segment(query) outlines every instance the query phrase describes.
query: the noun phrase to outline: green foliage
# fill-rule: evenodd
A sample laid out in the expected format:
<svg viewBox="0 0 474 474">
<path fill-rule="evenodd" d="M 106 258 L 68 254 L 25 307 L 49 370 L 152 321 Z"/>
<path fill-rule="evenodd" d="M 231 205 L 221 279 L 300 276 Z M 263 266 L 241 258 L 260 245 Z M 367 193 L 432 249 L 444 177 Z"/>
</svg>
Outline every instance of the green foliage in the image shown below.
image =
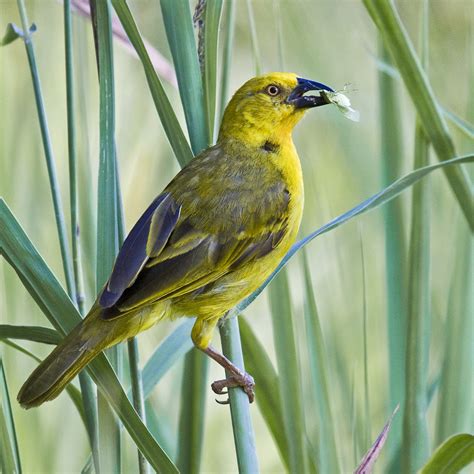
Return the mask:
<svg viewBox="0 0 474 474">
<path fill-rule="evenodd" d="M 474 462 L 474 436 L 470 434 L 459 434 L 453 436 L 440 445 L 435 451 L 424 467 L 420 470 L 420 474 L 440 474 L 457 473 Z"/>
</svg>

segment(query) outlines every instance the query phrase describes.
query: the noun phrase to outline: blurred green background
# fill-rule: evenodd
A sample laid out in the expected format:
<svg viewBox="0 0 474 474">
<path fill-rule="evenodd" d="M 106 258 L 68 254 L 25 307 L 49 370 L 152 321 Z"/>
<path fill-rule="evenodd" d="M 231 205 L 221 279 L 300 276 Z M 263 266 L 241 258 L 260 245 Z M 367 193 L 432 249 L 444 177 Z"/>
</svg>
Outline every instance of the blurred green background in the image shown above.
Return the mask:
<svg viewBox="0 0 474 474">
<path fill-rule="evenodd" d="M 350 82 L 352 104 L 362 113 L 359 124 L 347 120 L 332 106 L 311 111 L 293 134 L 302 161 L 306 198 L 301 237 L 383 188 L 381 144 L 379 76 L 382 67 L 376 30 L 361 1 L 255 0 L 249 2 L 253 10 L 262 73 L 282 69 L 340 88 Z M 385 278 L 384 213 L 379 209 L 322 236 L 308 246 L 307 253 L 327 351 L 330 393 L 342 471 L 351 472 L 394 408 L 389 403 L 387 345 L 387 287 Z M 48 264 L 59 278 L 63 277 L 51 198 L 26 54 L 20 40 L 0 50 L 0 195 L 5 199 Z M 127 230 L 179 169 L 151 100 L 141 63 L 119 44 L 115 42 L 116 116 L 116 140 Z M 466 223 L 442 172 L 431 175 L 431 270 L 430 274 L 431 334 L 428 382 L 437 382 L 445 355 L 446 333 L 455 318 L 468 308 L 469 294 L 461 294 L 462 302 L 453 303 L 453 291 L 464 277 L 455 267 L 469 254 Z M 474 120 L 474 5 L 472 1 L 439 0 L 430 2 L 430 31 L 429 78 L 441 106 L 468 120 Z M 88 19 L 74 15 L 75 73 L 78 92 L 77 108 L 80 209 L 87 306 L 94 300 L 94 223 L 87 216 L 95 212 L 96 202 L 99 135 L 98 86 L 92 31 Z M 89 453 L 86 432 L 69 398 L 65 395 L 28 413 L 12 402 L 24 472 L 79 472 Z M 51 0 L 26 1 L 30 20 L 39 28 L 33 36 L 66 216 L 68 212 L 68 176 L 63 21 L 62 3 Z M 202 472 L 231 472 L 237 469 L 228 407 L 217 405 L 209 389 L 207 396 Z M 0 260 L 0 323 L 46 326 L 44 317 L 5 260 Z M 152 402 L 172 454 L 176 448 L 182 363 L 176 364 L 154 390 Z M 256 58 L 251 40 L 247 1 L 236 0 L 235 34 L 230 82 L 231 92 L 256 73 Z M 129 1 L 143 36 L 171 61 L 158 0 Z M 415 112 L 402 81 L 396 81 L 400 121 L 395 125 L 403 138 L 400 175 L 413 169 Z M 301 352 L 301 370 L 304 387 L 308 384 L 309 362 L 305 348 L 301 260 L 298 256 L 289 265 L 294 318 Z M 255 405 L 251 407 L 261 472 L 280 472 L 284 469 L 272 438 Z M 269 308 L 265 291 L 244 314 L 275 363 Z M 36 362 L 4 345 L 0 346 L 12 395 L 16 393 Z M 422 2 L 404 0 L 396 4 L 413 43 L 417 46 Z M 139 337 L 141 360 L 146 360 L 156 346 L 178 323 L 162 323 Z M 20 23 L 15 1 L 0 1 L 0 29 L 10 22 Z M 437 402 L 436 394 L 429 406 L 428 419 L 432 449 L 437 445 Z M 403 246 L 409 241 L 410 190 L 400 198 L 404 211 Z M 164 87 L 183 126 L 184 122 L 178 91 L 166 81 Z M 459 155 L 473 150 L 473 143 L 452 127 Z M 132 441 L 125 435 L 126 463 L 134 471 L 136 454 Z M 318 419 L 309 399 L 305 412 L 309 432 L 316 430 Z M 469 410 L 456 430 L 472 430 L 473 412 Z M 40 344 L 23 345 L 42 358 L 51 350 Z M 220 367 L 210 364 L 209 383 L 223 376 Z M 387 449 L 379 463 L 379 472 L 383 472 L 390 455 Z M 472 379 L 463 381 L 455 390 L 472 390 Z M 367 318 L 367 339 L 364 343 L 364 310 Z M 367 373 L 364 372 L 364 348 L 367 352 Z M 367 374 L 368 393 L 363 381 Z M 455 303 L 462 309 L 453 313 Z"/>
</svg>

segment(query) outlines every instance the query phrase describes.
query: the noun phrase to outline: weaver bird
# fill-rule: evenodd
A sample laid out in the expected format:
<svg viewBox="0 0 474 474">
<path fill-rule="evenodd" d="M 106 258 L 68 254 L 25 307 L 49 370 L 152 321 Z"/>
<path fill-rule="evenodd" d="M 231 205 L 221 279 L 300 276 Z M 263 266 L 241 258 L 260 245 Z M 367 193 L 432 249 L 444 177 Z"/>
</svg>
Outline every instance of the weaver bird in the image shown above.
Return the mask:
<svg viewBox="0 0 474 474">
<path fill-rule="evenodd" d="M 226 108 L 216 144 L 203 151 L 181 170 L 166 188 L 149 206 L 130 232 L 118 254 L 111 275 L 88 314 L 36 369 L 21 388 L 17 399 L 23 407 L 33 407 L 55 398 L 75 376 L 100 352 L 149 328 L 162 319 L 182 316 L 197 317 L 191 333 L 193 344 L 228 370 L 229 378 L 212 383 L 213 391 L 221 395 L 226 387 L 242 387 L 252 402 L 254 398 L 254 379 L 211 347 L 210 342 L 217 323 L 229 310 L 259 287 L 277 266 L 296 238 L 303 210 L 303 182 L 300 162 L 292 140 L 292 130 L 308 109 L 329 103 L 323 92 L 305 96 L 308 91 L 334 91 L 329 86 L 288 73 L 271 73 L 248 80 L 235 94 Z"/>
</svg>

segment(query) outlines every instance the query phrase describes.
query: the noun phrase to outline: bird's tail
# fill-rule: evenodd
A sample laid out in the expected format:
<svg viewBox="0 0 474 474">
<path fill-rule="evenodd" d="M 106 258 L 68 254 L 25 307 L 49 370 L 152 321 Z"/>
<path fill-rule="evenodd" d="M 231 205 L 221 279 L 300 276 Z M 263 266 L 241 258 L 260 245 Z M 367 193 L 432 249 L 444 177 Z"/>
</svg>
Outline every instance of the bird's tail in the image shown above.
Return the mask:
<svg viewBox="0 0 474 474">
<path fill-rule="evenodd" d="M 93 309 L 89 315 L 71 331 L 68 335 L 33 372 L 20 389 L 17 399 L 24 408 L 29 408 L 38 406 L 44 402 L 56 398 L 73 378 L 94 358 L 105 348 L 106 342 L 94 337 L 90 329 L 93 328 L 100 310 Z"/>
</svg>

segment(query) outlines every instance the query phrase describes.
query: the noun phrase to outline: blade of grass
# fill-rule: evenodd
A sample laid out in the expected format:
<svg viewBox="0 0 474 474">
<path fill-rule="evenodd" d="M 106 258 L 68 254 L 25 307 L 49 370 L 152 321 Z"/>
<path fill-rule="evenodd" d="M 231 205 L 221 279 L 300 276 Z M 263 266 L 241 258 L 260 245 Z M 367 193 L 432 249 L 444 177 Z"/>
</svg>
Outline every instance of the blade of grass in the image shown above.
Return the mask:
<svg viewBox="0 0 474 474">
<path fill-rule="evenodd" d="M 139 368 L 139 354 L 137 340 L 135 336 L 127 342 L 129 358 L 130 372 L 133 404 L 136 411 L 139 416 L 144 422 L 146 425 L 144 396 L 143 389 L 143 382 L 141 372 Z M 149 471 L 149 466 L 145 458 L 138 449 L 138 465 L 140 474 L 147 474 Z"/>
<path fill-rule="evenodd" d="M 256 383 L 255 387 L 256 401 L 260 411 L 274 439 L 285 467 L 289 471 L 289 456 L 287 443 L 284 430 L 281 400 L 279 391 L 274 389 L 278 384 L 278 376 L 267 353 L 253 331 L 250 325 L 243 316 L 239 320 L 240 333 L 242 340 L 243 349 L 246 355 L 246 366 L 249 372 L 254 376 Z"/>
<path fill-rule="evenodd" d="M 165 93 L 160 80 L 157 75 L 131 12 L 125 0 L 112 0 L 113 6 L 128 37 L 136 51 L 142 63 L 146 77 L 154 103 L 167 137 L 177 159 L 181 166 L 183 166 L 192 159 L 193 155 L 171 105 Z"/>
<path fill-rule="evenodd" d="M 374 0 L 363 0 L 364 4 L 381 35 L 396 64 L 417 111 L 420 122 L 440 161 L 448 160 L 456 155 L 454 144 L 442 113 L 434 95 L 427 77 L 423 70 L 418 58 L 393 2 Z M 471 189 L 466 171 L 461 167 L 444 169 L 446 176 L 470 227 L 474 231 L 474 207 Z"/>
<path fill-rule="evenodd" d="M 470 434 L 464 433 L 453 436 L 447 440 L 438 447 L 425 466 L 420 470 L 420 474 L 445 474 L 461 472 L 465 468 L 474 462 L 474 436 Z"/>
<path fill-rule="evenodd" d="M 177 463 L 180 472 L 191 473 L 199 473 L 202 455 L 203 427 L 205 407 L 205 402 L 207 391 L 205 389 L 207 385 L 203 381 L 207 381 L 208 365 L 208 359 L 206 355 L 197 349 L 194 348 L 186 354 L 184 366 L 181 393 L 181 402 L 179 422 L 179 435 Z"/>
<path fill-rule="evenodd" d="M 0 237 L 0 252 L 17 273 L 25 287 L 56 330 L 60 332 L 63 336 L 69 332 L 81 321 L 81 317 L 77 310 L 20 226 L 3 199 L 0 198 L 0 226 L 2 230 Z M 177 469 L 137 415 L 129 401 L 110 364 L 102 353 L 89 364 L 87 369 L 92 378 L 119 417 L 136 445 L 142 452 L 155 470 L 166 473 L 178 473 Z"/>
<path fill-rule="evenodd" d="M 239 473 L 246 474 L 259 473 L 258 460 L 256 453 L 255 437 L 250 416 L 249 403 L 248 397 L 242 389 L 229 389 L 228 393 L 230 404 L 232 422 Z M 236 366 L 245 371 L 239 332 L 238 318 L 234 317 L 223 321 L 219 326 L 223 352 Z"/>
<path fill-rule="evenodd" d="M 472 334 L 474 333 L 474 323 L 472 315 L 474 314 L 473 275 L 473 254 L 472 237 L 466 227 L 457 228 L 456 239 L 455 266 L 448 297 L 445 331 L 445 343 L 439 388 L 439 398 L 436 417 L 435 445 L 439 444 L 455 433 L 472 430 L 473 402 L 473 384 L 465 382 L 472 380 L 473 354 Z"/>
<path fill-rule="evenodd" d="M 371 437 L 370 394 L 369 385 L 368 362 L 368 339 L 367 335 L 368 319 L 367 294 L 366 275 L 364 249 L 361 232 L 359 232 L 360 250 L 361 254 L 362 292 L 363 320 L 362 329 L 363 351 L 363 363 L 364 385 L 364 416 L 363 445 L 366 446 L 369 444 Z"/>
<path fill-rule="evenodd" d="M 204 73 L 203 77 L 204 91 L 204 102 L 206 107 L 207 125 L 209 136 L 209 143 L 214 143 L 214 137 L 216 110 L 217 82 L 218 50 L 218 43 L 219 27 L 223 4 L 223 0 L 215 0 L 205 2 L 204 37 Z"/>
<path fill-rule="evenodd" d="M 188 0 L 160 0 L 161 8 L 166 32 L 175 67 L 180 95 L 183 106 L 187 127 L 192 149 L 195 155 L 207 147 L 210 143 L 210 131 L 207 125 L 203 86 L 199 62 L 194 35 L 191 11 Z"/>
<path fill-rule="evenodd" d="M 311 274 L 306 253 L 303 255 L 304 277 L 304 315 L 311 374 L 312 399 L 319 414 L 319 468 L 322 473 L 331 472 L 340 472 L 338 460 L 333 418 L 329 394 L 329 387 L 327 354 L 311 279 Z"/>
<path fill-rule="evenodd" d="M 407 334 L 406 339 L 406 372 L 404 414 L 403 412 L 402 468 L 404 472 L 415 472 L 422 466 L 428 457 L 429 447 L 428 427 L 426 418 L 427 402 L 427 379 L 430 336 L 430 198 L 429 180 L 414 185 L 412 197 L 412 212 L 409 256 Z M 415 129 L 415 150 L 414 167 L 419 168 L 427 165 L 429 161 L 429 141 L 417 118 Z M 421 55 L 423 67 L 427 68 L 428 46 L 428 26 L 429 16 L 427 0 L 423 2 L 421 37 Z"/>
<path fill-rule="evenodd" d="M 11 405 L 8 386 L 2 359 L 0 357 L 0 446 L 0 465 L 4 473 L 16 473 L 21 474 L 22 470 L 14 421 Z"/>
<path fill-rule="evenodd" d="M 58 234 L 63 266 L 68 293 L 76 300 L 75 291 L 74 275 L 71 263 L 71 255 L 68 242 L 65 222 L 54 158 L 44 104 L 39 75 L 36 62 L 35 54 L 26 11 L 24 0 L 17 0 L 18 9 L 20 14 L 23 31 L 23 38 L 28 59 L 32 80 L 42 140 L 47 167 Z"/>
<path fill-rule="evenodd" d="M 75 102 L 74 97 L 75 91 L 73 61 L 72 27 L 71 16 L 71 0 L 64 0 L 64 7 L 65 54 L 66 76 L 67 110 L 68 145 L 69 171 L 70 210 L 71 226 L 72 259 L 74 272 L 74 278 L 76 289 L 76 300 L 80 313 L 84 314 L 84 306 L 83 281 L 82 268 L 80 256 L 78 199 L 77 194 L 76 135 L 75 114 Z"/>
<path fill-rule="evenodd" d="M 197 49 L 194 37 L 193 22 L 189 2 L 185 0 L 160 0 L 165 28 L 176 71 L 180 95 L 185 117 L 192 150 L 195 156 L 210 144 L 211 134 L 208 125 L 200 62 Z M 206 381 L 208 368 L 208 358 L 197 350 L 192 350 L 186 355 L 184 364 L 179 424 L 180 428 L 179 433 L 177 465 L 182 472 L 199 472 L 202 455 L 203 434 L 205 411 L 205 401 L 207 393 Z M 203 44 L 199 49 L 207 55 Z"/>
<path fill-rule="evenodd" d="M 59 343 L 62 339 L 60 335 L 56 330 L 48 328 L 36 326 L 27 326 L 5 325 L 1 324 L 0 327 L 0 339 L 15 339 L 26 340 L 54 345 Z"/>
<path fill-rule="evenodd" d="M 389 406 L 394 406 L 398 403 L 402 403 L 404 394 L 405 369 L 404 364 L 406 324 L 406 307 L 405 279 L 406 245 L 404 233 L 404 221 L 402 204 L 401 200 L 388 202 L 384 209 L 386 271 L 385 275 L 387 296 L 387 322 L 389 377 Z M 379 70 L 379 99 L 381 131 L 382 185 L 387 186 L 400 175 L 404 155 L 402 149 L 403 140 L 401 127 L 402 119 L 399 106 L 400 98 L 397 81 L 384 70 Z M 387 448 L 392 455 L 401 441 L 402 431 L 402 420 L 398 418 L 394 420 Z M 379 48 L 381 59 L 391 66 L 389 55 L 381 40 Z M 393 474 L 400 471 L 401 466 L 397 465 Z"/>
<path fill-rule="evenodd" d="M 295 254 L 307 244 L 317 237 L 336 228 L 357 216 L 374 209 L 392 200 L 405 190 L 435 170 L 454 165 L 474 162 L 474 155 L 467 155 L 459 157 L 453 158 L 449 160 L 417 169 L 401 178 L 348 211 L 340 215 L 294 244 L 287 253 L 274 271 L 260 287 L 248 297 L 239 303 L 231 312 L 232 315 L 237 312 L 241 312 L 252 303 L 255 299 L 268 285 Z"/>
<path fill-rule="evenodd" d="M 305 439 L 304 435 L 305 431 L 303 409 L 301 379 L 299 368 L 298 354 L 293 326 L 291 301 L 288 280 L 286 272 L 281 272 L 270 287 L 270 304 L 272 319 L 273 331 L 279 377 L 279 388 L 281 399 L 284 425 L 289 454 L 290 472 L 296 472 L 300 473 L 307 472 L 307 456 Z"/>
<path fill-rule="evenodd" d="M 70 206 L 72 261 L 74 274 L 75 292 L 75 301 L 80 313 L 84 315 L 84 291 L 83 276 L 80 246 L 80 232 L 77 187 L 77 164 L 75 110 L 75 91 L 73 61 L 73 44 L 72 35 L 71 4 L 70 0 L 65 0 L 63 8 L 64 14 L 65 52 L 67 109 L 69 176 Z M 83 372 L 79 376 L 84 405 L 85 413 L 87 420 L 87 430 L 93 453 L 94 465 L 97 472 L 100 470 L 98 445 L 97 440 L 97 412 L 95 396 L 91 382 L 87 374 Z"/>
<path fill-rule="evenodd" d="M 97 58 L 99 77 L 99 102 L 100 142 L 97 211 L 97 248 L 96 293 L 99 293 L 111 273 L 118 250 L 118 229 L 117 220 L 118 216 L 116 163 L 115 146 L 115 111 L 113 50 L 111 24 L 111 14 L 108 1 L 94 1 L 92 11 L 93 23 L 96 40 Z M 121 468 L 121 431 L 118 419 L 103 395 L 99 393 L 98 400 L 98 420 L 99 434 L 100 468 L 102 472 L 119 472 Z M 107 351 L 113 367 L 118 371 L 120 354 L 117 346 Z"/>
<path fill-rule="evenodd" d="M 229 94 L 229 79 L 231 71 L 232 59 L 232 53 L 235 25 L 235 0 L 229 0 L 224 4 L 225 18 L 225 29 L 224 33 L 225 35 L 223 56 L 221 78 L 219 117 L 222 117 L 226 106 Z"/>
</svg>

